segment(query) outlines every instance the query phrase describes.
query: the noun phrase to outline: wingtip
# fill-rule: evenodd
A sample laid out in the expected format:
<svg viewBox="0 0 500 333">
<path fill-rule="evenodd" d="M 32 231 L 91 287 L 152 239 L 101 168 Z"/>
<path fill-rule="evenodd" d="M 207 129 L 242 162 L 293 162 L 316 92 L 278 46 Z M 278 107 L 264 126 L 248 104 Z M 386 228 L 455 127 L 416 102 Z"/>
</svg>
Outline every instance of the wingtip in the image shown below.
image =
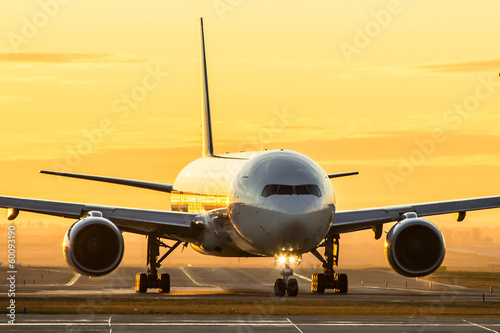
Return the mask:
<svg viewBox="0 0 500 333">
<path fill-rule="evenodd" d="M 332 179 L 333 178 L 338 178 L 348 176 L 354 175 L 358 175 L 360 173 L 357 171 L 353 171 L 355 172 L 348 172 L 332 174 L 328 174 L 328 178 Z"/>
</svg>

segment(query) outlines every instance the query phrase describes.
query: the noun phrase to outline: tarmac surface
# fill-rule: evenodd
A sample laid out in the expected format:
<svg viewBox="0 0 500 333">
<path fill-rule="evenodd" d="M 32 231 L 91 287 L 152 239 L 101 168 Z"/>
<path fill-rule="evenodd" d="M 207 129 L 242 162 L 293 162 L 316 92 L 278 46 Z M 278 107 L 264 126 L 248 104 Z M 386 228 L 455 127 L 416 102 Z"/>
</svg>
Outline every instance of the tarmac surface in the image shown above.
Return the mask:
<svg viewBox="0 0 500 333">
<path fill-rule="evenodd" d="M 15 326 L 0 323 L 0 331 L 5 332 L 136 332 L 140 331 L 155 332 L 295 332 L 307 333 L 312 332 L 441 332 L 498 332 L 500 328 L 500 321 L 495 319 L 422 318 L 368 317 L 304 317 L 300 316 L 282 317 L 270 316 L 266 317 L 246 316 L 176 316 L 154 315 L 98 315 L 94 316 L 74 315 L 32 315 L 19 318 Z"/>
<path fill-rule="evenodd" d="M 143 270 L 137 268 L 121 267 L 107 276 L 91 279 L 77 274 L 69 268 L 48 268 L 20 267 L 16 276 L 16 295 L 31 297 L 59 296 L 92 297 L 100 296 L 148 298 L 162 297 L 179 298 L 264 298 L 273 297 L 273 285 L 276 278 L 280 277 L 280 270 L 275 268 L 173 267 L 166 268 L 160 272 L 169 272 L 171 279 L 171 292 L 167 294 L 159 294 L 156 289 L 149 289 L 147 294 L 141 294 L 134 291 L 135 274 Z M 500 292 L 495 290 L 491 293 L 488 287 L 473 289 L 449 284 L 432 282 L 421 279 L 405 278 L 390 270 L 380 269 L 364 269 L 344 270 L 340 271 L 347 274 L 349 279 L 349 292 L 345 294 L 336 294 L 329 290 L 324 294 L 313 294 L 310 290 L 310 278 L 314 270 L 299 268 L 293 271 L 299 285 L 299 294 L 296 299 L 323 299 L 354 301 L 437 301 L 441 302 L 456 301 L 481 301 L 483 293 L 486 301 L 500 301 Z M 0 282 L 1 289 L 7 288 L 7 281 Z"/>
<path fill-rule="evenodd" d="M 439 318 L 393 317 L 347 317 L 244 315 L 225 316 L 221 315 L 102 315 L 98 314 L 58 315 L 21 314 L 16 314 L 16 325 L 8 325 L 6 320 L 0 321 L 0 332 L 135 332 L 143 330 L 150 332 L 166 331 L 187 332 L 331 332 L 500 332 L 500 318 Z M 134 291 L 134 275 L 144 270 L 136 268 L 121 267 L 107 276 L 89 279 L 74 273 L 70 268 L 49 268 L 19 267 L 16 274 L 16 297 L 31 297 L 35 298 L 56 297 L 96 298 L 106 296 L 117 298 L 160 299 L 217 299 L 270 300 L 277 299 L 273 294 L 273 283 L 280 275 L 280 270 L 274 268 L 168 267 L 160 271 L 170 273 L 172 285 L 170 294 L 160 294 L 153 288 L 143 295 Z M 407 301 L 422 301 L 438 304 L 445 302 L 481 302 L 484 293 L 486 302 L 500 302 L 500 292 L 494 290 L 490 293 L 489 287 L 474 289 L 427 281 L 422 279 L 405 278 L 390 270 L 382 269 L 368 269 L 338 270 L 349 276 L 349 293 L 341 295 L 328 291 L 323 295 L 310 293 L 310 283 L 311 269 L 294 269 L 294 276 L 299 282 L 299 294 L 295 299 L 309 300 L 402 302 Z M 0 285 L 1 290 L 8 290 L 7 280 L 1 280 Z M 6 269 L 2 266 L 0 272 L 6 275 Z"/>
</svg>

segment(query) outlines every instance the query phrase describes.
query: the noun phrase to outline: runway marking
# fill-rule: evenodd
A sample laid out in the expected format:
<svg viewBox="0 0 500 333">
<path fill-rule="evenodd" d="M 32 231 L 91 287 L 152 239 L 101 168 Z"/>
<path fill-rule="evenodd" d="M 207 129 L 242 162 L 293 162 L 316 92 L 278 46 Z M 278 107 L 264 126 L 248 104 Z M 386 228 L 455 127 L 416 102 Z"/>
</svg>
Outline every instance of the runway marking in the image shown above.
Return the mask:
<svg viewBox="0 0 500 333">
<path fill-rule="evenodd" d="M 296 325 L 288 318 L 286 318 L 290 324 L 294 326 L 300 333 L 303 333 L 303 331 L 298 328 L 297 325 Z"/>
<path fill-rule="evenodd" d="M 475 323 L 469 322 L 471 321 L 463 320 L 465 322 L 469 324 L 483 329 L 491 332 L 498 333 L 499 333 L 499 332 L 492 329 L 490 329 L 488 328 Z"/>
<path fill-rule="evenodd" d="M 194 283 L 199 286 L 204 287 L 210 287 L 215 288 L 220 290 L 224 290 L 225 289 L 218 286 L 206 284 L 203 284 L 196 281 L 187 271 L 185 267 L 180 267 L 181 271 Z"/>
<path fill-rule="evenodd" d="M 456 285 L 449 284 L 432 281 L 423 279 L 418 278 L 420 279 L 415 280 L 418 282 L 429 283 L 431 283 L 435 285 L 445 286 L 449 288 L 464 289 L 468 289 L 467 287 Z"/>
<path fill-rule="evenodd" d="M 65 285 L 67 286 L 72 286 L 81 276 L 80 274 L 76 273 L 75 274 L 71 280 Z"/>
<path fill-rule="evenodd" d="M 309 278 L 300 274 L 294 272 L 293 275 L 294 276 L 296 276 L 309 282 L 311 282 L 313 281 Z M 282 270 L 281 268 L 277 267 L 275 268 L 278 270 Z"/>
<path fill-rule="evenodd" d="M 166 321 L 162 322 L 123 322 L 113 323 L 114 326 L 170 326 L 168 327 L 177 326 L 181 327 L 186 326 L 195 326 L 202 327 L 206 326 L 235 327 L 247 326 L 264 327 L 286 327 L 292 325 L 300 332 L 303 333 L 290 319 L 286 318 L 288 320 L 250 321 L 237 320 L 231 321 L 211 321 L 201 322 L 195 321 L 173 322 Z M 437 323 L 417 322 L 413 323 L 401 322 L 385 322 L 373 323 L 365 322 L 345 321 L 318 323 L 301 323 L 298 325 L 312 327 L 318 326 L 327 327 L 445 327 L 449 328 L 458 327 L 467 327 L 474 326 L 491 332 L 498 333 L 498 331 L 464 320 L 464 323 Z M 109 327 L 107 322 L 102 322 L 98 323 L 92 322 L 65 322 L 60 321 L 56 322 L 48 322 L 16 323 L 16 326 L 52 326 L 56 327 L 61 326 L 104 326 Z M 0 326 L 12 326 L 7 323 L 0 323 Z M 499 324 L 490 324 L 489 326 L 497 327 Z"/>
<path fill-rule="evenodd" d="M 305 280 L 309 282 L 311 282 L 313 281 L 309 278 L 305 276 L 295 273 L 292 275 L 294 275 Z"/>
<path fill-rule="evenodd" d="M 401 288 L 380 287 L 372 286 L 362 286 L 358 288 L 377 289 L 387 290 L 406 291 L 411 291 L 415 292 L 424 293 L 436 294 L 437 292 L 438 291 L 421 290 L 417 289 Z"/>
<path fill-rule="evenodd" d="M 112 320 L 113 315 L 111 315 L 108 321 L 109 329 L 109 333 L 112 333 L 111 318 Z"/>
<path fill-rule="evenodd" d="M 152 322 L 126 323 L 124 322 L 112 324 L 116 326 L 166 326 L 170 327 L 175 326 L 189 326 L 187 327 L 196 326 L 200 327 L 209 326 L 220 326 L 224 327 L 239 326 L 248 326 L 271 327 L 284 327 L 292 325 L 296 327 L 301 333 L 304 333 L 299 329 L 290 321 L 240 321 L 230 322 L 232 321 L 224 322 L 225 321 L 215 322 L 211 321 L 205 322 L 187 321 L 189 322 Z M 107 322 L 103 323 L 83 322 L 51 322 L 49 323 L 16 323 L 15 326 L 52 326 L 56 327 L 61 326 L 95 326 L 93 327 L 102 326 L 108 326 Z M 12 326 L 7 323 L 0 323 L 0 326 Z"/>
</svg>

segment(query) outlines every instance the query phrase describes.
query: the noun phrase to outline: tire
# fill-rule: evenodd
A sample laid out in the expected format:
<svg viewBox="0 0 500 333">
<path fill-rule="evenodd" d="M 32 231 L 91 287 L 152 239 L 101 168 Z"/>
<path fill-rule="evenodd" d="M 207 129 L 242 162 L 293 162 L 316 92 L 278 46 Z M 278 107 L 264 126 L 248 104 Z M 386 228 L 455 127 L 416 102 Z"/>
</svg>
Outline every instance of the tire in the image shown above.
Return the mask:
<svg viewBox="0 0 500 333">
<path fill-rule="evenodd" d="M 148 288 L 148 281 L 147 274 L 145 273 L 137 273 L 135 279 L 135 291 L 141 293 L 146 293 Z"/>
<path fill-rule="evenodd" d="M 313 275 L 312 273 L 311 282 L 311 292 L 316 293 L 317 291 L 317 275 L 319 274 L 315 273 Z"/>
<path fill-rule="evenodd" d="M 324 293 L 326 288 L 326 279 L 325 275 L 321 273 L 322 274 L 317 274 L 317 293 Z"/>
<path fill-rule="evenodd" d="M 284 280 L 281 278 L 280 278 L 276 280 L 274 286 L 274 290 L 275 296 L 282 297 L 285 295 L 286 287 Z"/>
<path fill-rule="evenodd" d="M 159 286 L 158 291 L 161 293 L 169 293 L 170 291 L 170 278 L 169 274 L 158 274 Z"/>
<path fill-rule="evenodd" d="M 299 289 L 297 280 L 295 279 L 289 279 L 288 284 L 286 289 L 287 293 L 288 296 L 293 297 L 297 296 L 298 294 Z"/>
<path fill-rule="evenodd" d="M 339 293 L 344 294 L 348 292 L 348 279 L 346 274 L 339 274 L 338 279 L 338 283 Z"/>
</svg>

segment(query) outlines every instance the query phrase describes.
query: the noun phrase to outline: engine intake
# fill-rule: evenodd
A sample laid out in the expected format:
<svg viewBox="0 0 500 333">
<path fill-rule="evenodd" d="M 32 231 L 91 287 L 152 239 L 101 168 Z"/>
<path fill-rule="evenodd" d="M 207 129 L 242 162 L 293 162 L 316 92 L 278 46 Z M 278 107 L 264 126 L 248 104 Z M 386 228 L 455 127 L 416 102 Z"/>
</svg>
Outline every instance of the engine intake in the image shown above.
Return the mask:
<svg viewBox="0 0 500 333">
<path fill-rule="evenodd" d="M 121 231 L 111 222 L 103 217 L 100 212 L 89 212 L 90 216 L 80 220 L 73 224 L 67 231 L 63 244 L 63 250 L 65 258 L 69 266 L 79 273 L 88 276 L 100 276 L 105 275 L 113 271 L 120 263 L 122 259 L 124 251 L 124 243 Z"/>
<path fill-rule="evenodd" d="M 417 277 L 429 275 L 440 267 L 444 259 L 445 253 L 445 248 L 444 239 L 439 229 L 432 223 L 424 219 L 414 217 L 407 218 L 396 224 L 391 228 L 387 235 L 385 245 L 385 253 L 387 261 L 394 270 L 403 276 L 412 277 Z"/>
</svg>

